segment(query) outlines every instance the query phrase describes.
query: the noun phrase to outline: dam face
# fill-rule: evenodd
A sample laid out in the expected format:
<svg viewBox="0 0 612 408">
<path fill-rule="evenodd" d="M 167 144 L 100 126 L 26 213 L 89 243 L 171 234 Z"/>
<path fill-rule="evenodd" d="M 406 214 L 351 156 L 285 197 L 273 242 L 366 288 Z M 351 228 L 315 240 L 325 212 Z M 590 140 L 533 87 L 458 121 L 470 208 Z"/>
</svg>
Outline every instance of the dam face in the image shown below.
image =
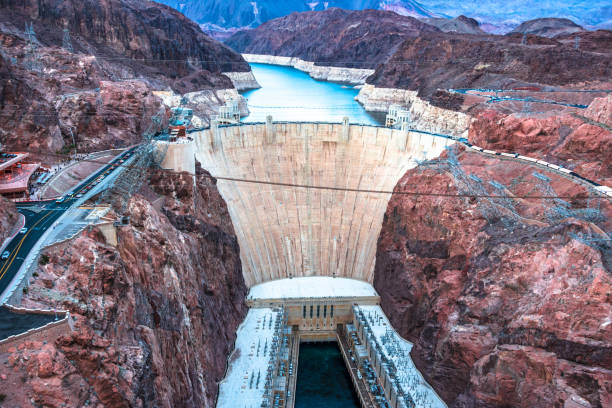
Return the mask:
<svg viewBox="0 0 612 408">
<path fill-rule="evenodd" d="M 248 287 L 267 281 L 295 277 L 322 276 L 345 277 L 372 282 L 377 242 L 390 194 L 354 192 L 345 189 L 392 191 L 405 172 L 416 165 L 416 160 L 436 158 L 452 140 L 428 135 L 385 128 L 343 124 L 299 123 L 269 123 L 215 127 L 191 133 L 195 143 L 195 157 L 213 176 L 297 185 L 324 186 L 331 189 L 319 189 L 224 180 L 218 180 L 218 189 L 227 203 L 239 243 L 244 277 Z M 405 186 L 409 190 L 419 190 L 419 186 Z"/>
</svg>

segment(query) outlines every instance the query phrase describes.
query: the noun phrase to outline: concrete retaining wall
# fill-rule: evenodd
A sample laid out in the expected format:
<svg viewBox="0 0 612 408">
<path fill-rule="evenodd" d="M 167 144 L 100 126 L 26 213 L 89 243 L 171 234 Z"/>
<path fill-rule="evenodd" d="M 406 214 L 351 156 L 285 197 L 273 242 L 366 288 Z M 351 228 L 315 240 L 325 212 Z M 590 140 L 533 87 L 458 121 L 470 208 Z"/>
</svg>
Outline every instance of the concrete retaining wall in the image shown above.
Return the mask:
<svg viewBox="0 0 612 408">
<path fill-rule="evenodd" d="M 58 314 L 59 320 L 37 328 L 31 329 L 21 334 L 8 337 L 0 342 L 0 353 L 6 353 L 12 347 L 16 347 L 20 344 L 26 341 L 42 341 L 53 342 L 61 336 L 72 331 L 72 323 L 69 312 L 63 311 L 36 309 L 28 309 L 16 307 L 8 305 L 3 305 L 14 313 L 28 313 L 52 315 Z"/>
</svg>

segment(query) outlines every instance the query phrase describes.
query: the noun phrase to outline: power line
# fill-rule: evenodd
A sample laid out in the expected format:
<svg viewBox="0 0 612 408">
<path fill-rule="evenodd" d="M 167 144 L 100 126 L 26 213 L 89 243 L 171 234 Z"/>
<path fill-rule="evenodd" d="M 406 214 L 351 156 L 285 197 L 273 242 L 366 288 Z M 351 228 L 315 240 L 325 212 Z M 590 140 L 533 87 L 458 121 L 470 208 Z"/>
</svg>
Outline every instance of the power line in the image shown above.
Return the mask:
<svg viewBox="0 0 612 408">
<path fill-rule="evenodd" d="M 382 194 L 391 194 L 411 196 L 424 196 L 450 198 L 469 198 L 510 199 L 531 199 L 554 200 L 563 199 L 574 200 L 579 199 L 602 198 L 599 196 L 568 196 L 534 195 L 518 195 L 514 196 L 485 194 L 457 193 L 444 193 L 392 190 L 381 190 L 353 188 L 304 184 L 275 182 L 224 176 L 216 176 L 204 174 L 196 175 L 201 178 L 262 185 L 320 190 L 338 191 L 359 193 Z M 23 152 L 45 156 L 69 158 L 68 155 L 43 151 L 21 150 Z M 116 167 L 122 167 L 128 169 L 135 169 L 145 171 L 151 171 L 150 167 L 146 167 L 121 164 Z M 84 159 L 80 161 L 105 165 L 109 165 L 109 162 L 91 159 Z M 157 169 L 154 171 L 160 171 L 170 174 L 180 175 L 185 173 L 167 169 Z M 612 201 L 612 199 L 605 197 L 607 199 Z"/>
</svg>

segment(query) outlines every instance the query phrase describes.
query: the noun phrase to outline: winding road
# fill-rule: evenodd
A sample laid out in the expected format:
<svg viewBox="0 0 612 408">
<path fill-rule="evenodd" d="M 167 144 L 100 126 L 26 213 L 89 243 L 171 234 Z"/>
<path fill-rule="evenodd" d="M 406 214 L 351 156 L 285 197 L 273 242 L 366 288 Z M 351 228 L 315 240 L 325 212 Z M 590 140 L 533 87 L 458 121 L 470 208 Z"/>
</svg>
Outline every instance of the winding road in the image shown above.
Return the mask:
<svg viewBox="0 0 612 408">
<path fill-rule="evenodd" d="M 17 233 L 8 244 L 2 252 L 8 252 L 9 256 L 0 262 L 0 299 L 4 299 L 1 303 L 5 302 L 5 293 L 17 275 L 28 255 L 43 236 L 65 212 L 87 197 L 93 191 L 93 187 L 98 184 L 95 180 L 104 175 L 104 179 L 100 183 L 119 168 L 119 162 L 131 157 L 136 147 L 132 147 L 119 155 L 114 159 L 94 173 L 64 196 L 64 200 L 35 201 L 22 203 L 17 203 L 17 209 L 25 218 L 24 232 Z M 82 193 L 83 197 L 76 197 Z"/>
</svg>

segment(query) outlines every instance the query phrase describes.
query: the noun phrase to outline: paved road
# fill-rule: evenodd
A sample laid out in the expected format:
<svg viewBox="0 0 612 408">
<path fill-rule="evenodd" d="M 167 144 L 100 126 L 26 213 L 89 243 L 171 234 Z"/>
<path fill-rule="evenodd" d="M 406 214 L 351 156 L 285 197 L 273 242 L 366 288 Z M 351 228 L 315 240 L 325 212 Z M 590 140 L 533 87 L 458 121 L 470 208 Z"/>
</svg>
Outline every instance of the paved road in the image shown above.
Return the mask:
<svg viewBox="0 0 612 408">
<path fill-rule="evenodd" d="M 107 170 L 118 171 L 111 166 L 130 157 L 133 153 L 135 147 L 123 153 L 74 188 L 71 194 L 67 194 L 65 201 L 59 202 L 53 200 L 30 202 L 17 204 L 18 211 L 25 216 L 25 224 L 26 232 L 17 234 L 9 243 L 3 252 L 8 251 L 9 255 L 7 259 L 0 260 L 0 299 L 11 283 L 11 282 L 20 269 L 28 254 L 43 235 L 63 213 L 72 207 L 78 200 L 77 195 L 83 194 L 92 189 L 97 178 L 103 175 Z"/>
</svg>

